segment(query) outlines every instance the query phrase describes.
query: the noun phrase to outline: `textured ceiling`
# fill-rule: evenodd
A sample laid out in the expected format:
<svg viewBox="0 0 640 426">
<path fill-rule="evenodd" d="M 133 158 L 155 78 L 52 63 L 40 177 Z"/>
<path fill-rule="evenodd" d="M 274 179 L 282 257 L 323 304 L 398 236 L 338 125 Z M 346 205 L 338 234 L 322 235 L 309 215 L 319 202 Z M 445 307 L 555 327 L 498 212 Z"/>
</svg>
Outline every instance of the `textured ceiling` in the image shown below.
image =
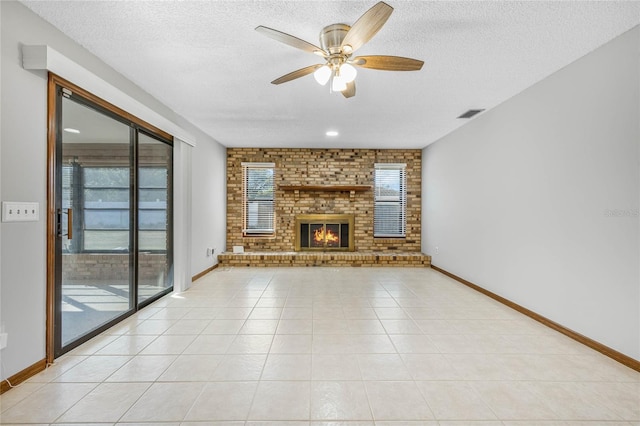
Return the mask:
<svg viewBox="0 0 640 426">
<path fill-rule="evenodd" d="M 224 145 L 231 147 L 265 147 L 422 148 L 469 121 L 455 118 L 470 108 L 490 109 L 640 23 L 640 2 L 498 2 L 490 1 L 456 2 L 387 0 L 396 9 L 380 32 L 356 53 L 360 55 L 392 55 L 416 58 L 426 61 L 420 72 L 394 72 L 358 69 L 356 97 L 346 99 L 317 84 L 311 75 L 275 87 L 269 81 L 289 72 L 318 62 L 320 58 L 277 42 L 253 31 L 258 24 L 271 27 L 319 45 L 318 34 L 324 26 L 334 23 L 352 24 L 376 1 L 22 1 L 27 6 L 98 57 Z M 339 137 L 325 137 L 326 130 L 339 130 Z"/>
</svg>

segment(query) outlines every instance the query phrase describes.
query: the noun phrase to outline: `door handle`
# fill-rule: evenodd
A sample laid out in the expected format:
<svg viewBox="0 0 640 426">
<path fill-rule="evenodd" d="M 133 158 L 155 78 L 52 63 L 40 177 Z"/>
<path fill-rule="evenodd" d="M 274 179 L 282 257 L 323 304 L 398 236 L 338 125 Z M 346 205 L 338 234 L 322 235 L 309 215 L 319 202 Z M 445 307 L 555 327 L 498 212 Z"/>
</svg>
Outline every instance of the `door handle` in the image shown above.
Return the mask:
<svg viewBox="0 0 640 426">
<path fill-rule="evenodd" d="M 69 207 L 67 210 L 67 240 L 71 240 L 73 236 L 73 210 Z"/>
<path fill-rule="evenodd" d="M 68 240 L 72 240 L 73 232 L 72 228 L 73 224 L 73 210 L 70 208 L 66 209 L 67 219 L 67 234 L 62 234 L 62 215 L 66 213 L 62 209 L 58 209 L 58 237 L 66 236 Z"/>
</svg>

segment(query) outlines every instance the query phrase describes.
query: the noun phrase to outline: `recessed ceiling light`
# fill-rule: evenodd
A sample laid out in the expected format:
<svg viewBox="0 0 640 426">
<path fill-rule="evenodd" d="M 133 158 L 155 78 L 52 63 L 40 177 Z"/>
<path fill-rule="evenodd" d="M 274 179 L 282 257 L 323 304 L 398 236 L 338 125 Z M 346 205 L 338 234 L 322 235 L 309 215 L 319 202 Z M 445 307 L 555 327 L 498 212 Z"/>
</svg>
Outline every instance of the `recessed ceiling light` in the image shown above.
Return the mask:
<svg viewBox="0 0 640 426">
<path fill-rule="evenodd" d="M 70 133 L 79 134 L 80 132 L 79 130 L 72 128 L 64 128 L 64 131 Z"/>
<path fill-rule="evenodd" d="M 338 131 L 327 131 L 325 136 L 334 137 L 339 135 Z"/>
</svg>

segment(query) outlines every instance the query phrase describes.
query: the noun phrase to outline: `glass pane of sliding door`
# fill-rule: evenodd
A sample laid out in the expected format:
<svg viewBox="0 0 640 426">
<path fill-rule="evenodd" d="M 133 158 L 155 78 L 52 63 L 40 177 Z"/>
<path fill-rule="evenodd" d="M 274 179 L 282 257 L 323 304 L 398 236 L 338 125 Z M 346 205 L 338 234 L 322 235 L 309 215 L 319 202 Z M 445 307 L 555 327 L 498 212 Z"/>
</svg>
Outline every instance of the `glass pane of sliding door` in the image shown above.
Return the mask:
<svg viewBox="0 0 640 426">
<path fill-rule="evenodd" d="M 56 314 L 57 354 L 64 352 L 105 326 L 133 310 L 133 273 L 134 259 L 130 248 L 132 244 L 133 214 L 131 210 L 133 169 L 132 131 L 130 126 L 78 100 L 60 95 L 58 103 L 60 109 L 57 154 L 57 193 L 58 235 L 56 247 L 57 310 Z"/>
<path fill-rule="evenodd" d="M 171 193 L 172 171 L 172 146 L 139 131 L 138 136 L 138 303 L 142 304 L 152 297 L 165 293 L 173 287 L 172 250 L 172 206 Z"/>
</svg>

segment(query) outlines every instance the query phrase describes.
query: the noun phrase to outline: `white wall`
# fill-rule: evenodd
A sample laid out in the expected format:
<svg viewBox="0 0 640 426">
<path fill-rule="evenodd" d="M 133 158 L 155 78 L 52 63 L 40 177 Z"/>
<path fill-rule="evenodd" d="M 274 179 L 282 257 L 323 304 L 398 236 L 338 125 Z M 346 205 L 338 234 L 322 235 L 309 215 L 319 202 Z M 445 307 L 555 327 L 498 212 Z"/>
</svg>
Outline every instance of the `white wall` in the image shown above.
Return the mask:
<svg viewBox="0 0 640 426">
<path fill-rule="evenodd" d="M 174 255 L 173 259 L 174 271 L 174 291 L 179 292 L 184 291 L 190 287 L 191 283 L 191 236 L 192 232 L 191 211 L 191 196 L 192 190 L 191 181 L 191 169 L 192 147 L 174 137 L 173 163 L 174 167 L 173 197 L 174 201 L 173 224 L 173 233 Z"/>
<path fill-rule="evenodd" d="M 193 198 L 191 216 L 192 214 L 193 232 L 191 262 L 192 276 L 200 273 L 218 263 L 217 255 L 226 250 L 226 148 L 212 144 L 205 147 L 198 146 L 200 152 L 192 158 L 193 171 L 192 178 Z M 207 256 L 207 248 L 214 248 L 216 253 L 212 256 Z"/>
<path fill-rule="evenodd" d="M 1 353 L 1 377 L 6 378 L 45 358 L 46 238 L 46 121 L 47 77 L 44 71 L 25 71 L 21 65 L 21 45 L 46 44 L 94 73 L 98 76 L 183 128 L 195 136 L 197 145 L 193 150 L 193 176 L 210 173 L 211 164 L 224 163 L 225 151 L 219 144 L 54 28 L 17 2 L 3 0 L 0 4 L 1 28 L 0 108 L 1 114 L 0 147 L 0 192 L 2 201 L 36 201 L 40 203 L 41 215 L 39 222 L 19 223 L 2 223 L 0 227 L 2 257 L 0 261 L 0 324 L 9 334 L 9 345 Z M 199 235 L 199 229 L 221 228 L 219 241 L 224 241 L 224 204 L 198 204 L 199 214 L 193 216 L 191 226 L 194 234 Z M 193 184 L 191 199 L 196 200 L 225 191 L 224 179 L 209 179 L 209 187 Z"/>
<path fill-rule="evenodd" d="M 639 256 L 640 138 L 639 51 L 640 29 L 637 27 L 540 82 L 426 148 L 423 157 L 423 251 L 433 256 L 432 263 L 629 356 L 640 359 L 640 279 Z M 607 215 L 612 210 L 623 216 Z"/>
</svg>

